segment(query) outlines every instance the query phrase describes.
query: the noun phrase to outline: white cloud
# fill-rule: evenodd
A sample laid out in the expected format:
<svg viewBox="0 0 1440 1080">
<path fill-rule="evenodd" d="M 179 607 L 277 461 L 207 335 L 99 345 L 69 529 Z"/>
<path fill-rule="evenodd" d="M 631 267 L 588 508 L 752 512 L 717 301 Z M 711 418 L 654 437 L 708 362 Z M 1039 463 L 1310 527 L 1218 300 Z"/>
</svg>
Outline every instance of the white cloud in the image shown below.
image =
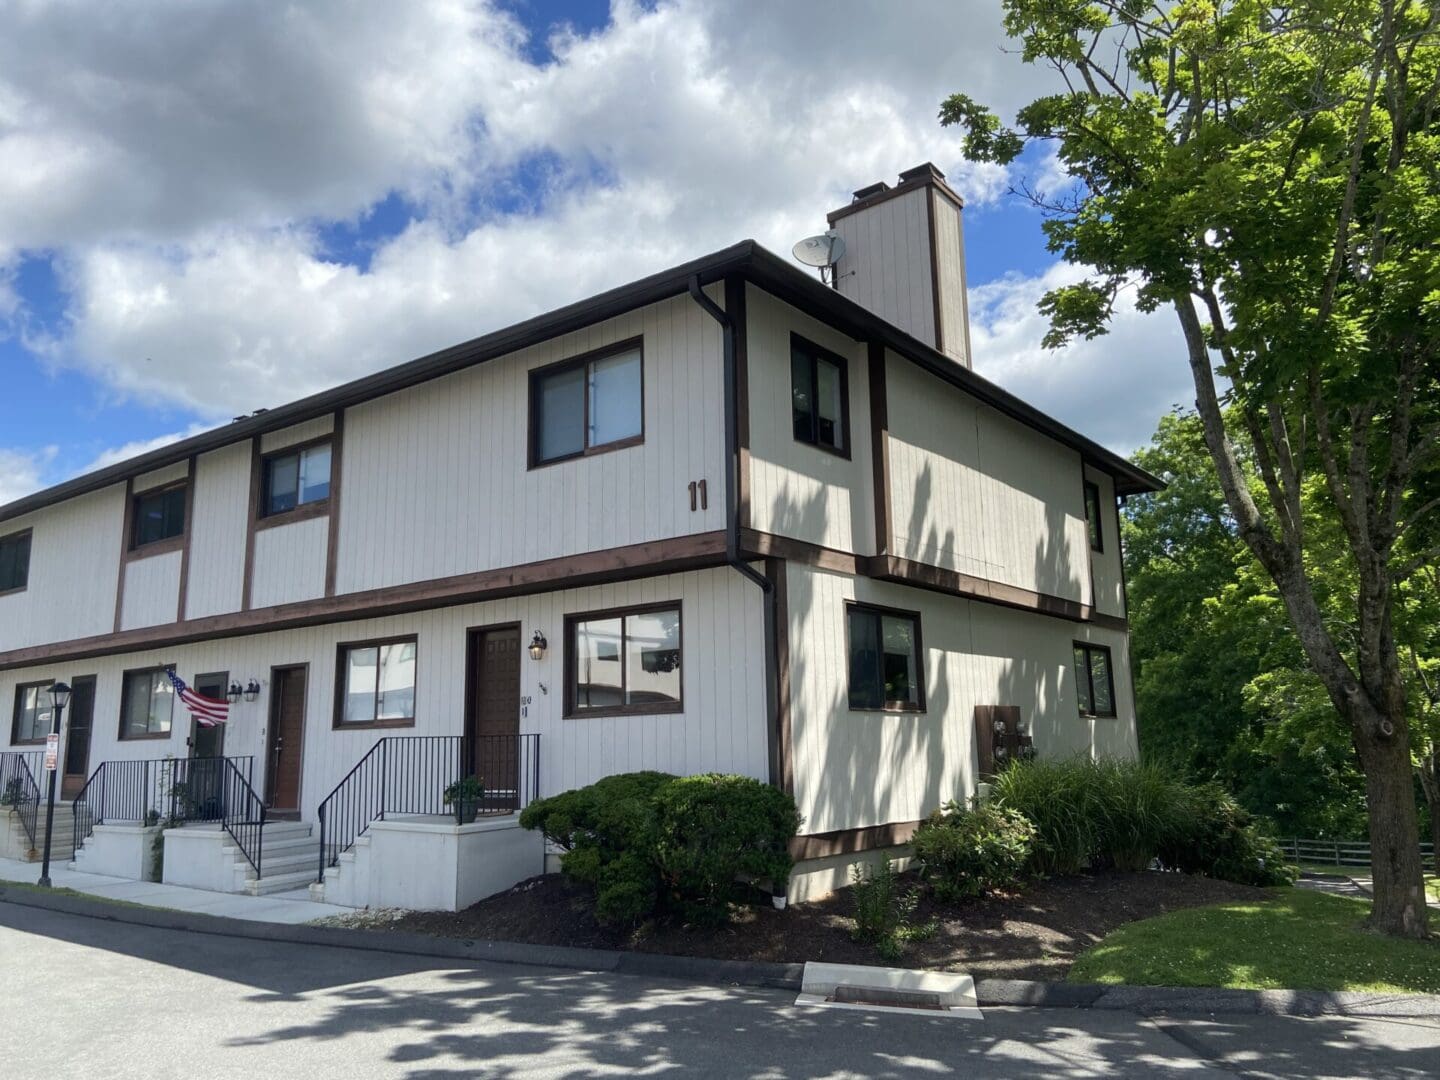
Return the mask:
<svg viewBox="0 0 1440 1080">
<path fill-rule="evenodd" d="M 1036 306 L 1049 289 L 1083 279 L 1084 271 L 1072 265 L 1058 262 L 1042 275 L 1031 277 L 1014 275 L 970 290 L 972 344 L 977 372 L 1120 454 L 1127 455 L 1148 442 L 1160 416 L 1176 404 L 1192 404 L 1194 393 L 1182 338 L 1173 312 L 1165 308 L 1148 315 L 1135 310 L 1132 294 L 1122 293 L 1107 334 L 1089 341 L 1078 340 L 1059 350 L 1047 350 L 1041 343 L 1049 322 Z"/>
<path fill-rule="evenodd" d="M 58 453 L 58 447 L 46 446 L 38 449 L 0 448 L 0 507 L 46 486 L 43 477 Z"/>
<path fill-rule="evenodd" d="M 189 426 L 186 430 L 168 433 L 148 439 L 134 441 L 103 451 L 81 470 L 81 474 L 104 468 L 173 444 L 208 430 L 212 425 L 197 423 Z"/>
</svg>

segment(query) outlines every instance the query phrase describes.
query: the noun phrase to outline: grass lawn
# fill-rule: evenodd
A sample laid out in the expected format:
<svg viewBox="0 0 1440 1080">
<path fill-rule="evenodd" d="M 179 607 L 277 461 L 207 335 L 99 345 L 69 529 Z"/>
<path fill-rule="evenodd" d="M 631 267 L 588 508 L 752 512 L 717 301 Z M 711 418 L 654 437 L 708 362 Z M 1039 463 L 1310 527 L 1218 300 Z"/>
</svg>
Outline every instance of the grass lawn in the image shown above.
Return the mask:
<svg viewBox="0 0 1440 1080">
<path fill-rule="evenodd" d="M 1440 993 L 1440 937 L 1424 942 L 1394 940 L 1366 932 L 1359 926 L 1370 910 L 1368 901 L 1291 888 L 1273 889 L 1266 900 L 1234 902 L 1175 912 L 1123 926 L 1079 957 L 1069 972 L 1069 981 L 1113 984 Z"/>
</svg>

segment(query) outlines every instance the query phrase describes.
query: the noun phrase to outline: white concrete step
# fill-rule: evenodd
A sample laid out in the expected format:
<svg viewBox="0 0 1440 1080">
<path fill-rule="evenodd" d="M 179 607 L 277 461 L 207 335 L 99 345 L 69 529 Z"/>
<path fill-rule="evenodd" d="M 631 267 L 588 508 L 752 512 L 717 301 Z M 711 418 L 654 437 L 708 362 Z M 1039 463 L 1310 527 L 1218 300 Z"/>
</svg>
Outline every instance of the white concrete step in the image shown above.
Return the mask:
<svg viewBox="0 0 1440 1080">
<path fill-rule="evenodd" d="M 294 850 L 281 854 L 274 853 L 268 849 L 263 850 L 261 863 L 264 877 L 268 877 L 307 870 L 313 873 L 318 872 L 320 854 L 318 845 L 314 845 L 308 850 Z M 252 879 L 257 876 L 247 861 L 244 865 L 247 878 Z"/>
<path fill-rule="evenodd" d="M 244 891 L 250 895 L 256 896 L 307 888 L 316 878 L 315 866 L 307 870 L 271 876 L 268 871 L 264 877 L 248 880 Z"/>
</svg>

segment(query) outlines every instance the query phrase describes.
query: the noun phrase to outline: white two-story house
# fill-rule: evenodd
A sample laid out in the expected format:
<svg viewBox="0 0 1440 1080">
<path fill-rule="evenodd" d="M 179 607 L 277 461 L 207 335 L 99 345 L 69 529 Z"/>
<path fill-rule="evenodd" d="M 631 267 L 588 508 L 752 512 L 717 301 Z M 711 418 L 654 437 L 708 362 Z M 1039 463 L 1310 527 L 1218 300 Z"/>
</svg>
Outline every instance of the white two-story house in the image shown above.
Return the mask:
<svg viewBox="0 0 1440 1080">
<path fill-rule="evenodd" d="M 1132 755 L 1137 748 L 1116 501 L 1160 486 L 1154 477 L 973 373 L 968 338 L 960 199 L 928 164 L 862 191 L 828 220 L 847 245 L 831 285 L 748 241 L 584 301 L 61 484 L 0 508 L 0 699 L 10 707 L 6 775 L 34 774 L 51 717 L 46 688 L 59 679 L 73 688 L 61 741 L 63 788 L 87 851 L 110 826 L 137 825 L 181 783 L 197 822 L 166 834 L 165 879 L 232 887 L 213 860 L 231 859 L 234 889 L 281 890 L 323 879 L 332 900 L 452 906 L 509 883 L 477 878 L 469 837 L 539 873 L 539 840 L 512 827 L 522 803 L 630 770 L 745 773 L 792 791 L 804 820 L 792 897 L 840 885 L 856 852 L 900 845 L 940 802 L 972 796 L 995 742 L 994 718 L 1017 720 L 1041 754 Z M 207 695 L 232 700 L 224 725 L 200 727 L 177 699 L 166 668 Z M 444 819 L 443 787 L 467 774 L 485 784 L 478 822 Z M 382 856 L 380 833 L 411 826 Z"/>
</svg>

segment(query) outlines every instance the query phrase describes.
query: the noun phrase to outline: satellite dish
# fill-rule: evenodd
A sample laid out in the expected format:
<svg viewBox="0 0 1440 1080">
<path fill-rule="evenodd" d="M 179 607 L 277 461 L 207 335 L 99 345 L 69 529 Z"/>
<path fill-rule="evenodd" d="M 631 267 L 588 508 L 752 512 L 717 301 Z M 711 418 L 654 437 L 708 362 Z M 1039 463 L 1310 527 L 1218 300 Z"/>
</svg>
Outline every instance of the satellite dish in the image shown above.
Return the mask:
<svg viewBox="0 0 1440 1080">
<path fill-rule="evenodd" d="M 845 253 L 846 245 L 842 238 L 832 230 L 826 233 L 805 238 L 796 243 L 792 250 L 792 254 L 800 263 L 820 269 L 821 280 L 831 284 L 835 265 Z"/>
</svg>

